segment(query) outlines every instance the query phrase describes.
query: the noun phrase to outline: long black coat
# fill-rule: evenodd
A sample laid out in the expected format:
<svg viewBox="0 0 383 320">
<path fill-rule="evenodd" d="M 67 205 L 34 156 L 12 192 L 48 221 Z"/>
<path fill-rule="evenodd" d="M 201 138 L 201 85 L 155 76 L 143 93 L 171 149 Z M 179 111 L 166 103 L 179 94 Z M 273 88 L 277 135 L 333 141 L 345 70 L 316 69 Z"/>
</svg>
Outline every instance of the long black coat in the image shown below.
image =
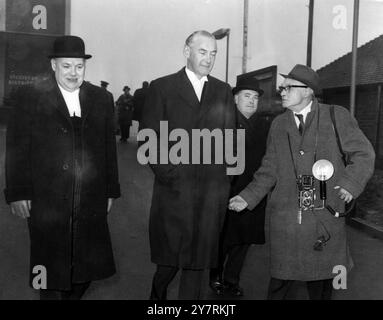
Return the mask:
<svg viewBox="0 0 383 320">
<path fill-rule="evenodd" d="M 145 99 L 147 94 L 148 88 L 140 88 L 135 91 L 133 98 L 134 109 L 133 120 L 139 121 L 140 122 L 141 121 L 142 113 L 143 108 L 145 103 Z"/>
<path fill-rule="evenodd" d="M 247 186 L 252 181 L 254 172 L 260 167 L 262 159 L 266 151 L 266 146 L 267 136 L 270 126 L 272 120 L 270 116 L 255 113 L 251 118 L 247 119 L 237 110 L 237 129 L 245 129 L 245 170 L 241 175 L 235 176 L 232 182 L 231 192 L 231 196 L 235 196 Z M 228 210 L 227 212 L 224 230 L 224 242 L 226 246 L 245 244 L 261 244 L 265 243 L 265 234 L 264 229 L 265 217 L 266 197 L 254 209 L 250 210 L 246 209 L 239 213 Z"/>
<path fill-rule="evenodd" d="M 72 243 L 72 210 L 74 189 L 74 131 L 64 99 L 55 81 L 45 83 L 23 98 L 15 109 L 7 131 L 6 172 L 6 184 L 5 195 L 8 203 L 19 200 L 32 200 L 32 208 L 28 221 L 31 243 L 30 267 L 32 272 L 34 265 L 44 265 L 47 270 L 47 289 L 65 290 L 71 288 L 71 281 L 87 281 L 105 278 L 115 273 L 115 268 L 107 220 L 107 199 L 120 197 L 112 111 L 109 98 L 103 90 L 86 82 L 80 87 L 80 100 L 82 116 L 82 131 L 83 135 L 82 146 L 83 169 L 79 219 L 78 218 L 76 238 Z M 76 268 L 71 270 L 72 263 Z"/>
<path fill-rule="evenodd" d="M 201 269 L 217 266 L 219 234 L 222 228 L 230 189 L 230 178 L 226 173 L 226 165 L 205 164 L 162 164 L 152 165 L 155 176 L 149 226 L 152 263 L 175 266 L 184 268 Z M 160 120 L 168 121 L 169 132 L 176 128 L 183 128 L 191 138 L 192 129 L 235 129 L 235 109 L 233 97 L 229 85 L 219 80 L 209 76 L 200 103 L 183 68 L 177 73 L 156 80 L 151 83 L 145 103 L 142 121 L 142 127 L 154 129 L 159 134 Z"/>
</svg>

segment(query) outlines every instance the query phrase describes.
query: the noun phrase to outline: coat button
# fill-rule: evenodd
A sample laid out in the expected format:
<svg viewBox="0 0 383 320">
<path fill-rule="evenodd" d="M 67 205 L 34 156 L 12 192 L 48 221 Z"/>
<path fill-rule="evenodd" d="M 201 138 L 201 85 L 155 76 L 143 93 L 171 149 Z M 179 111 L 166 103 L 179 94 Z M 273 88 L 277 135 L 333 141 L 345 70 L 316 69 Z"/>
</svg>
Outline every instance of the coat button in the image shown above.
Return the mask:
<svg viewBox="0 0 383 320">
<path fill-rule="evenodd" d="M 68 164 L 64 164 L 63 166 L 63 170 L 68 170 L 69 169 L 69 165 Z"/>
<path fill-rule="evenodd" d="M 67 134 L 68 132 L 67 128 L 63 127 L 61 129 L 64 134 Z"/>
</svg>

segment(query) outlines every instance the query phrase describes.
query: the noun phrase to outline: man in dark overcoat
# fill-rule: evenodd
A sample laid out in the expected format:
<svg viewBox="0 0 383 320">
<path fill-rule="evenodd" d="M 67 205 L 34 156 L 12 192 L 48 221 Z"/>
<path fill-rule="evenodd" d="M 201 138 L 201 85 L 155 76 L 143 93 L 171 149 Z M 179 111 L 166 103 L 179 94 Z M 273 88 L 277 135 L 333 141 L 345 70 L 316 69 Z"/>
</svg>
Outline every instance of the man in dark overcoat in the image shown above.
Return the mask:
<svg viewBox="0 0 383 320">
<path fill-rule="evenodd" d="M 153 279 L 151 299 L 166 299 L 167 287 L 180 267 L 182 270 L 178 299 L 200 299 L 203 270 L 217 266 L 219 234 L 223 225 L 230 188 L 230 178 L 226 173 L 226 164 L 215 164 L 213 156 L 211 164 L 184 162 L 177 164 L 151 164 L 155 177 L 150 215 L 149 230 L 152 262 L 158 265 Z M 229 85 L 209 75 L 213 67 L 217 50 L 215 37 L 205 31 L 196 31 L 187 38 L 184 48 L 184 54 L 187 60 L 186 67 L 175 73 L 151 82 L 145 104 L 142 121 L 142 128 L 150 128 L 160 135 L 160 121 L 165 121 L 170 133 L 175 129 L 184 129 L 191 141 L 193 129 L 203 129 L 223 131 L 225 129 L 235 129 L 235 108 L 232 93 Z M 189 151 L 189 159 L 192 159 L 192 148 L 189 143 L 186 147 Z"/>
<path fill-rule="evenodd" d="M 349 202 L 360 195 L 374 170 L 375 153 L 370 142 L 359 128 L 356 121 L 345 108 L 318 103 L 315 95 L 321 91 L 319 75 L 309 67 L 297 64 L 288 75 L 281 75 L 285 78 L 280 89 L 283 107 L 287 109 L 284 113 L 276 117 L 271 126 L 268 137 L 267 150 L 260 167 L 254 175 L 252 182 L 236 196 L 230 199 L 229 209 L 240 211 L 245 208 L 252 209 L 270 192 L 267 205 L 267 213 L 270 217 L 270 268 L 271 277 L 268 299 L 286 299 L 294 281 L 306 281 L 309 299 L 331 299 L 334 277 L 340 265 L 349 273 L 353 265 L 347 242 L 345 219 L 334 215 L 327 208 L 322 206 L 319 194 L 319 181 L 313 178 L 313 166 L 316 161 L 322 159 L 330 161 L 334 168 L 334 174 L 327 182 L 327 197 L 326 204 L 338 212 L 344 212 L 345 202 Z M 313 196 L 309 197 L 299 190 L 309 190 L 317 194 L 313 204 Z M 342 151 L 349 157 L 346 166 L 342 158 Z"/>
<path fill-rule="evenodd" d="M 107 88 L 109 84 L 107 81 L 102 80 L 101 82 L 100 80 L 100 86 L 108 95 L 111 101 L 111 105 L 113 106 L 112 111 L 114 114 L 114 98 L 112 93 L 108 90 L 107 89 Z"/>
<path fill-rule="evenodd" d="M 132 124 L 133 115 L 134 111 L 133 97 L 130 93 L 130 89 L 129 86 L 124 86 L 123 91 L 124 93 L 120 96 L 116 102 L 117 109 L 118 113 L 118 119 L 120 127 L 121 138 L 120 139 L 121 142 L 126 143 L 129 138 L 130 132 L 130 127 Z"/>
<path fill-rule="evenodd" d="M 55 39 L 53 52 L 50 56 L 54 77 L 42 83 L 36 83 L 29 97 L 24 97 L 14 109 L 14 114 L 8 127 L 6 146 L 6 184 L 5 195 L 13 213 L 27 219 L 30 235 L 30 281 L 33 288 L 40 289 L 40 299 L 80 299 L 92 280 L 107 278 L 116 272 L 106 214 L 110 211 L 114 199 L 120 196 L 113 124 L 112 106 L 109 97 L 102 89 L 84 81 L 86 60 L 92 56 L 85 54 L 84 40 L 75 36 L 64 36 Z M 46 278 L 35 282 L 36 270 L 46 270 Z"/>
<path fill-rule="evenodd" d="M 264 230 L 266 197 L 254 209 L 250 210 L 246 209 L 239 214 L 230 210 L 227 210 L 224 226 L 220 240 L 220 247 L 218 268 L 212 269 L 210 273 L 210 286 L 216 294 L 221 295 L 224 291 L 236 296 L 243 296 L 243 290 L 239 285 L 241 271 L 249 248 L 251 244 L 265 244 L 265 235 Z M 240 175 L 234 176 L 231 185 L 231 196 L 235 196 L 252 181 L 254 172 L 260 167 L 262 159 L 266 150 L 266 140 L 271 121 L 271 117 L 261 112 L 258 107 L 259 98 L 263 93 L 256 78 L 252 77 L 248 78 L 241 78 L 237 81 L 237 85 L 232 90 L 237 108 L 236 117 L 237 129 L 245 129 L 245 167 L 244 172 Z"/>
<path fill-rule="evenodd" d="M 142 84 L 142 88 L 137 89 L 134 93 L 133 98 L 134 111 L 133 120 L 140 122 L 142 117 L 142 111 L 145 103 L 145 99 L 148 91 L 149 85 L 150 84 L 146 81 L 145 80 Z"/>
</svg>

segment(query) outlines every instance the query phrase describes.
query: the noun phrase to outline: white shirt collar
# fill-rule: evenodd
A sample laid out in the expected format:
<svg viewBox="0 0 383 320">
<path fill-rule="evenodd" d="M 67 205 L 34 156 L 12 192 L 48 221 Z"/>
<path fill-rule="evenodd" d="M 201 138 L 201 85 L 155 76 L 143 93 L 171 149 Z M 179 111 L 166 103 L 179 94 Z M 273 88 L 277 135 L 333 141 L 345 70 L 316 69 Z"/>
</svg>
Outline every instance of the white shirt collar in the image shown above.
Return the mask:
<svg viewBox="0 0 383 320">
<path fill-rule="evenodd" d="M 207 76 L 204 76 L 200 79 L 198 79 L 197 75 L 192 71 L 186 67 L 185 66 L 185 71 L 189 79 L 192 83 L 192 84 L 198 82 L 204 82 L 208 81 L 208 80 Z"/>
<path fill-rule="evenodd" d="M 294 115 L 299 114 L 303 115 L 303 120 L 305 123 L 307 115 L 311 110 L 312 104 L 313 101 L 311 100 L 309 104 L 303 109 L 299 112 L 295 113 L 294 111 Z M 298 121 L 297 123 L 299 124 L 299 120 L 297 120 L 297 117 L 293 117 Z"/>
<path fill-rule="evenodd" d="M 81 108 L 79 98 L 79 93 L 80 89 L 76 89 L 75 91 L 71 92 L 68 91 L 63 88 L 62 88 L 59 83 L 58 86 L 62 94 L 68 109 L 69 114 L 71 117 L 75 114 L 77 117 L 81 117 Z"/>
<path fill-rule="evenodd" d="M 187 75 L 187 76 L 191 83 L 193 87 L 199 101 L 201 101 L 201 98 L 204 85 L 208 80 L 207 76 L 204 76 L 200 79 L 198 79 L 198 78 L 194 72 L 185 67 L 185 71 Z"/>
</svg>

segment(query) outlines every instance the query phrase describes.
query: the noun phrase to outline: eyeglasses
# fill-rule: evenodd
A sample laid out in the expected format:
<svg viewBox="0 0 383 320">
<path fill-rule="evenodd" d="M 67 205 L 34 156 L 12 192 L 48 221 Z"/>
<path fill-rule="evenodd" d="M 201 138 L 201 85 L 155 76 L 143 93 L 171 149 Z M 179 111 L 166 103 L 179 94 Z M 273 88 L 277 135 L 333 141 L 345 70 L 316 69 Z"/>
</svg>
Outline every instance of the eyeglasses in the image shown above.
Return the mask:
<svg viewBox="0 0 383 320">
<path fill-rule="evenodd" d="M 300 85 L 289 85 L 285 86 L 279 86 L 279 88 L 278 93 L 281 94 L 285 89 L 287 94 L 288 93 L 289 93 L 292 87 L 293 88 L 308 88 L 308 86 Z"/>
</svg>

